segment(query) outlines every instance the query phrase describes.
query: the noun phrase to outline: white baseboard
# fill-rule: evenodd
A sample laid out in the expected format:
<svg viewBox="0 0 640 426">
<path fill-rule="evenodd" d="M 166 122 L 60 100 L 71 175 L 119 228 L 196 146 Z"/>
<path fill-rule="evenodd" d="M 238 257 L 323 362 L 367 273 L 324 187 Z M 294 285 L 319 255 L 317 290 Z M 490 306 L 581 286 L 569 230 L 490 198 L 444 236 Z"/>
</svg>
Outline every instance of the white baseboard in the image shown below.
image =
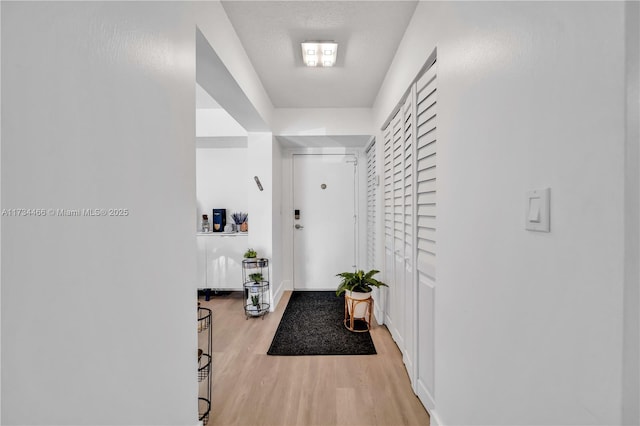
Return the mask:
<svg viewBox="0 0 640 426">
<path fill-rule="evenodd" d="M 294 289 L 293 288 L 293 286 L 292 281 L 287 279 L 282 281 L 281 286 L 283 287 L 283 291 L 290 290 Z"/>
<path fill-rule="evenodd" d="M 282 282 L 272 289 L 272 292 L 273 300 L 270 307 L 270 312 L 274 312 L 283 294 L 284 290 L 285 287 L 284 282 Z"/>
<path fill-rule="evenodd" d="M 426 409 L 430 417 L 430 426 L 445 426 L 444 424 L 439 417 L 436 411 L 434 410 L 430 410 Z"/>
<path fill-rule="evenodd" d="M 377 305 L 374 305 L 374 316 L 376 320 L 377 324 L 381 325 L 385 324 L 384 317 L 384 313 L 381 309 L 377 308 Z"/>
</svg>

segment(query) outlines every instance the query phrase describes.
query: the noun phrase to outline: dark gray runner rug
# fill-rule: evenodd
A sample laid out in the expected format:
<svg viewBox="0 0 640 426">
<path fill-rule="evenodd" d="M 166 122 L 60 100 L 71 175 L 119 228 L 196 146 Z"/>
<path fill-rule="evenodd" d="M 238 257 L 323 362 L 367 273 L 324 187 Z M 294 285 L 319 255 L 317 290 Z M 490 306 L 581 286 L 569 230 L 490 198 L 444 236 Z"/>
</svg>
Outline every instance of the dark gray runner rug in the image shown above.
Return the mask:
<svg viewBox="0 0 640 426">
<path fill-rule="evenodd" d="M 366 355 L 377 354 L 369 332 L 354 333 L 346 329 L 343 323 L 344 317 L 344 297 L 337 297 L 333 291 L 294 291 L 291 296 L 267 354 L 272 355 Z"/>
</svg>

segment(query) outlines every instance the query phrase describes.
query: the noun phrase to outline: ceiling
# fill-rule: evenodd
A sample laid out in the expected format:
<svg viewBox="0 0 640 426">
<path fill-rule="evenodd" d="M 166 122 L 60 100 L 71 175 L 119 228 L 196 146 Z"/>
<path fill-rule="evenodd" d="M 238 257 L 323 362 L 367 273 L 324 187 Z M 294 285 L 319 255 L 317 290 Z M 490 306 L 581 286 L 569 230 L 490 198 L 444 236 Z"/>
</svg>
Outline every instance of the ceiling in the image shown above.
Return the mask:
<svg viewBox="0 0 640 426">
<path fill-rule="evenodd" d="M 222 107 L 196 82 L 196 109 L 221 109 Z"/>
<path fill-rule="evenodd" d="M 275 108 L 371 107 L 415 9 L 418 1 L 222 1 L 223 6 L 244 48 Z M 339 43 L 336 67 L 330 68 L 307 68 L 302 61 L 300 43 L 306 40 L 333 40 Z"/>
</svg>

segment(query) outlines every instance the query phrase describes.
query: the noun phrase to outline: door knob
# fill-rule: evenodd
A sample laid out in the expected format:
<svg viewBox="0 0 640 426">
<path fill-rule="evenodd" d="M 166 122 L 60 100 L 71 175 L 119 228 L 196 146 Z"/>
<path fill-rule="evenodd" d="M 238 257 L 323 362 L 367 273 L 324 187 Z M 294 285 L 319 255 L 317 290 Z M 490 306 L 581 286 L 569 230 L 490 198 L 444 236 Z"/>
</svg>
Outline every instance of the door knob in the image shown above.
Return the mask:
<svg viewBox="0 0 640 426">
<path fill-rule="evenodd" d="M 295 228 L 299 230 L 304 228 L 305 227 L 299 224 L 297 224 L 296 223 Z"/>
</svg>

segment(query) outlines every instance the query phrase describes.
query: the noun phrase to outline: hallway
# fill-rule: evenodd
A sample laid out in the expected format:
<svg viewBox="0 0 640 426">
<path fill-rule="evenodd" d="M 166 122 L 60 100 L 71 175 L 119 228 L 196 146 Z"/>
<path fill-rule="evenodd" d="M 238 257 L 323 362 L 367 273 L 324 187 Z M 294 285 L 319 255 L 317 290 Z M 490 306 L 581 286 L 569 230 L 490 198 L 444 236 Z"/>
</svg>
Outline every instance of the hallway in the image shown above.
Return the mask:
<svg viewBox="0 0 640 426">
<path fill-rule="evenodd" d="M 212 413 L 207 425 L 429 425 L 429 416 L 411 389 L 399 350 L 384 326 L 376 326 L 371 333 L 378 354 L 371 356 L 317 356 L 283 357 L 265 355 L 291 294 L 286 292 L 275 311 L 260 319 L 244 320 L 241 293 L 235 292 L 228 295 L 214 297 L 207 302 L 200 298 L 201 306 L 213 309 L 213 372 Z"/>
<path fill-rule="evenodd" d="M 215 209 L 249 214 L 249 232 L 242 237 L 210 236 L 220 242 L 235 238 L 241 253 L 251 246 L 271 263 L 269 280 L 278 311 L 263 319 L 244 320 L 240 300 L 232 294 L 206 303 L 215 309 L 213 396 L 210 424 L 559 425 L 640 425 L 640 1 L 249 1 L 0 1 L 1 71 L 0 300 L 0 422 L 4 425 L 155 425 L 198 426 L 196 356 L 198 341 L 194 295 L 198 289 L 240 290 L 240 278 L 218 283 L 211 243 L 200 257 L 198 243 L 204 215 Z M 293 154 L 343 154 L 353 150 L 359 153 L 356 269 L 378 269 L 389 290 L 383 322 L 372 335 L 380 355 L 351 357 L 272 357 L 264 355 L 288 298 L 278 298 L 295 287 L 295 211 Z M 218 150 L 221 175 L 198 197 L 199 149 Z M 303 43 L 338 43 L 334 67 L 305 67 Z M 217 103 L 198 105 L 196 83 Z M 220 125 L 224 111 L 241 129 Z M 318 246 L 330 251 L 343 240 L 335 238 Z M 365 145 L 375 139 L 375 149 L 365 162 Z M 418 77 L 426 65 L 435 72 Z M 327 193 L 319 180 L 314 190 Z"/>
</svg>

